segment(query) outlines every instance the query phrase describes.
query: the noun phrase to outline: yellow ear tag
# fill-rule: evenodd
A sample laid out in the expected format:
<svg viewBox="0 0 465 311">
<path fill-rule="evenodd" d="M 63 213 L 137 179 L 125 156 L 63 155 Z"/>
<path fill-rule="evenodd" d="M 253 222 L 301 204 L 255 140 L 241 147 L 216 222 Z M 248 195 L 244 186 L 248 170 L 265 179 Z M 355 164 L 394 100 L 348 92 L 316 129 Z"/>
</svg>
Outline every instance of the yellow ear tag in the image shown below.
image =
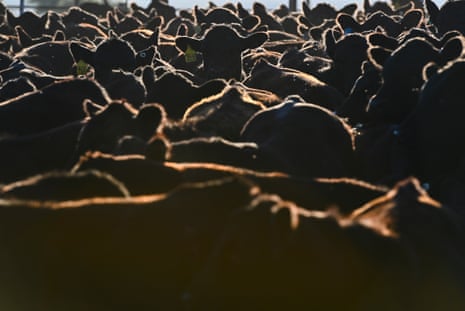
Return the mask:
<svg viewBox="0 0 465 311">
<path fill-rule="evenodd" d="M 76 69 L 77 75 L 86 75 L 89 71 L 89 66 L 85 61 L 81 60 L 79 60 L 76 64 Z"/>
<path fill-rule="evenodd" d="M 185 54 L 185 59 L 186 63 L 196 62 L 195 61 L 197 60 L 196 55 L 196 51 L 189 45 L 187 45 L 187 48 L 184 54 Z"/>
</svg>

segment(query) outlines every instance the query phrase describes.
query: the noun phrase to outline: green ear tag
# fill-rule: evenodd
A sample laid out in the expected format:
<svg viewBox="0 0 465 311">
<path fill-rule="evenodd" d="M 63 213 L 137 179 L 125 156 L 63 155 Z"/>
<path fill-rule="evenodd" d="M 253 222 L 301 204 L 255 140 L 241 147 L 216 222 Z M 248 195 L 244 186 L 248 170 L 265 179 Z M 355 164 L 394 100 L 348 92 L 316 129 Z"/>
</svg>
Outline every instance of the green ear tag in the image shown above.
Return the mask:
<svg viewBox="0 0 465 311">
<path fill-rule="evenodd" d="M 76 69 L 77 75 L 86 75 L 89 71 L 89 66 L 86 62 L 81 59 L 76 64 Z"/>
<path fill-rule="evenodd" d="M 185 59 L 186 63 L 196 62 L 195 61 L 197 60 L 196 55 L 196 51 L 189 45 L 187 45 L 187 48 L 184 54 L 185 54 Z"/>
</svg>

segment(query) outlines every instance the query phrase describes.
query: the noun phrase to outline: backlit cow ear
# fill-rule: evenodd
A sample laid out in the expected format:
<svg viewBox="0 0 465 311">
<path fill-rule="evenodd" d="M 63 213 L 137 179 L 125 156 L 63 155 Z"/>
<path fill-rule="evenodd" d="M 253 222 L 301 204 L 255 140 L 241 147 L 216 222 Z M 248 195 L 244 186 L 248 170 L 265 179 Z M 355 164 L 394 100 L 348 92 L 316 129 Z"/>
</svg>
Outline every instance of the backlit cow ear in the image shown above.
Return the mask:
<svg viewBox="0 0 465 311">
<path fill-rule="evenodd" d="M 437 20 L 439 13 L 439 9 L 437 5 L 431 0 L 425 0 L 424 4 L 429 16 L 429 20 L 436 26 L 437 26 Z"/>
<path fill-rule="evenodd" d="M 448 40 L 449 41 L 451 38 L 455 37 L 459 37 L 463 35 L 458 31 L 456 30 L 450 30 L 443 35 L 440 40 L 441 42 L 441 46 L 444 46 Z"/>
<path fill-rule="evenodd" d="M 336 43 L 332 29 L 328 29 L 324 34 L 324 44 L 326 49 L 326 53 L 332 58 L 334 56 L 334 52 Z"/>
<path fill-rule="evenodd" d="M 432 76 L 436 75 L 439 69 L 439 67 L 436 63 L 432 62 L 430 62 L 424 66 L 422 72 L 422 77 L 424 81 L 425 81 L 429 80 Z"/>
<path fill-rule="evenodd" d="M 454 37 L 450 39 L 449 39 L 442 48 L 439 53 L 440 55 L 440 65 L 444 65 L 448 62 L 458 58 L 462 53 L 463 49 L 463 45 L 462 40 L 458 37 Z"/>
<path fill-rule="evenodd" d="M 70 51 L 74 58 L 75 62 L 79 62 L 81 60 L 93 66 L 94 66 L 94 52 L 76 42 L 71 42 L 69 47 Z"/>
<path fill-rule="evenodd" d="M 200 25 L 201 23 L 205 22 L 205 15 L 201 9 L 196 5 L 194 7 L 194 16 L 196 23 Z"/>
<path fill-rule="evenodd" d="M 424 16 L 422 11 L 418 9 L 414 9 L 407 12 L 406 12 L 402 20 L 401 21 L 402 28 L 405 30 L 417 27 L 419 27 L 423 21 Z"/>
<path fill-rule="evenodd" d="M 256 32 L 242 39 L 242 50 L 258 48 L 268 40 L 268 34 L 265 32 Z"/>
<path fill-rule="evenodd" d="M 117 16 L 116 17 L 112 11 L 108 11 L 106 16 L 108 25 L 109 25 L 110 29 L 115 29 L 117 27 L 118 23 Z"/>
<path fill-rule="evenodd" d="M 159 34 L 160 32 L 159 27 L 156 27 L 153 32 L 151 36 L 150 37 L 150 41 L 151 41 L 153 45 L 157 45 L 158 47 L 159 41 Z"/>
<path fill-rule="evenodd" d="M 146 22 L 144 27 L 147 29 L 154 30 L 158 29 L 164 22 L 164 17 L 162 16 L 157 15 L 157 16 L 152 17 Z"/>
<path fill-rule="evenodd" d="M 202 52 L 201 48 L 202 42 L 202 41 L 198 39 L 185 36 L 180 36 L 175 39 L 175 41 L 176 47 L 182 51 L 182 52 L 186 52 L 189 47 L 194 50 L 200 52 Z"/>
<path fill-rule="evenodd" d="M 374 65 L 370 61 L 366 60 L 362 62 L 361 68 L 362 74 L 366 74 L 367 73 L 371 70 L 375 69 Z"/>
<path fill-rule="evenodd" d="M 245 29 L 249 30 L 253 29 L 258 26 L 260 22 L 260 18 L 257 16 L 253 15 L 249 15 L 242 19 L 242 25 Z"/>
<path fill-rule="evenodd" d="M 380 47 L 370 47 L 368 50 L 368 57 L 369 59 L 376 68 L 381 69 L 382 69 L 386 60 L 390 57 L 391 53 L 391 51 L 387 49 Z"/>
<path fill-rule="evenodd" d="M 394 50 L 398 47 L 399 43 L 396 39 L 385 34 L 380 32 L 373 32 L 368 35 L 368 40 L 371 46 L 379 46 L 390 50 Z"/>
<path fill-rule="evenodd" d="M 53 41 L 65 41 L 66 39 L 66 37 L 63 31 L 61 30 L 56 30 L 53 36 Z"/>
<path fill-rule="evenodd" d="M 108 40 L 115 39 L 119 39 L 119 35 L 112 29 L 111 28 L 108 32 Z"/>
<path fill-rule="evenodd" d="M 143 68 L 142 75 L 142 80 L 144 84 L 147 89 L 152 87 L 155 82 L 155 75 L 154 68 L 150 66 L 146 66 Z"/>
<path fill-rule="evenodd" d="M 337 17 L 336 18 L 336 22 L 339 28 L 344 34 L 356 32 L 358 31 L 360 26 L 358 22 L 350 15 L 345 13 L 339 13 Z"/>
<path fill-rule="evenodd" d="M 103 107 L 99 105 L 88 99 L 87 99 L 83 101 L 82 106 L 83 104 L 83 109 L 87 117 L 92 117 L 94 116 L 103 109 Z"/>
<path fill-rule="evenodd" d="M 21 25 L 17 25 L 19 26 L 15 26 L 16 35 L 17 35 L 19 43 L 23 48 L 26 47 L 31 46 L 33 43 L 33 41 L 29 34 L 26 31 Z"/>
<path fill-rule="evenodd" d="M 17 21 L 16 17 L 12 14 L 10 10 L 6 10 L 6 14 L 4 16 L 4 23 L 9 26 L 12 27 L 16 26 L 17 25 Z"/>
</svg>

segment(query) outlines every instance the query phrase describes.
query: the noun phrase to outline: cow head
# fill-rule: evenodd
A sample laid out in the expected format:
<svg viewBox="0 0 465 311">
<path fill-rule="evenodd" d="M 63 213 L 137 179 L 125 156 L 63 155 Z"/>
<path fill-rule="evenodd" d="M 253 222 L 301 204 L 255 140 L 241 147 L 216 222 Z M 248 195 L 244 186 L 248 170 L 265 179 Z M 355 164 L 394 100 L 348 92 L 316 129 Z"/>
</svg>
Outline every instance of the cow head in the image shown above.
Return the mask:
<svg viewBox="0 0 465 311">
<path fill-rule="evenodd" d="M 191 51 L 197 51 L 203 53 L 204 71 L 207 79 L 220 78 L 241 80 L 242 70 L 242 62 L 241 55 L 244 50 L 256 48 L 260 46 L 268 39 L 268 35 L 264 32 L 257 32 L 247 36 L 242 36 L 234 29 L 226 25 L 221 24 L 213 26 L 207 31 L 203 37 L 199 39 L 185 36 L 176 37 L 176 46 L 185 53 Z"/>
</svg>

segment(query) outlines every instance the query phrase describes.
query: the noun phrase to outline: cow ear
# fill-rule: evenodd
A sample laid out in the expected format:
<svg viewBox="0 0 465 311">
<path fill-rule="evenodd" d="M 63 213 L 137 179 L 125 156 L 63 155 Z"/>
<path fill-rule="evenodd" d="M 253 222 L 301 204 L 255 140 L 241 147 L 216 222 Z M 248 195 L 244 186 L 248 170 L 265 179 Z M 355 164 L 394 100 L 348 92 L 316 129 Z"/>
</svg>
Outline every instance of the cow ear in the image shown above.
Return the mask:
<svg viewBox="0 0 465 311">
<path fill-rule="evenodd" d="M 371 62 L 376 68 L 381 69 L 382 69 L 386 60 L 390 57 L 391 53 L 391 51 L 382 47 L 370 47 L 368 50 L 368 57 Z"/>
<path fill-rule="evenodd" d="M 110 30 L 109 28 L 108 35 L 108 40 L 115 39 L 119 39 L 119 36 L 113 29 L 112 27 Z"/>
<path fill-rule="evenodd" d="M 10 10 L 6 10 L 6 12 L 4 16 L 5 24 L 13 28 L 13 27 L 17 25 L 17 19 L 12 13 Z"/>
<path fill-rule="evenodd" d="M 106 17 L 108 25 L 110 29 L 115 29 L 118 24 L 117 15 L 116 17 L 112 11 L 107 11 Z"/>
<path fill-rule="evenodd" d="M 242 27 L 243 26 L 246 30 L 250 30 L 253 29 L 259 25 L 260 23 L 260 18 L 257 16 L 253 15 L 249 15 L 245 17 L 241 20 Z"/>
<path fill-rule="evenodd" d="M 142 74 L 142 79 L 143 83 L 146 88 L 147 89 L 151 88 L 155 82 L 155 72 L 153 67 L 149 66 L 145 66 L 143 69 Z"/>
<path fill-rule="evenodd" d="M 404 30 L 407 30 L 412 28 L 419 27 L 423 21 L 424 16 L 422 11 L 418 9 L 412 9 L 414 10 L 410 10 L 404 14 L 404 16 L 401 21 L 401 25 Z"/>
<path fill-rule="evenodd" d="M 61 30 L 56 30 L 53 36 L 53 41 L 65 41 L 66 39 L 64 32 Z"/>
<path fill-rule="evenodd" d="M 398 47 L 399 43 L 398 43 L 397 39 L 396 39 L 385 34 L 381 32 L 373 32 L 368 35 L 368 42 L 373 46 L 379 46 L 390 50 L 394 50 Z"/>
<path fill-rule="evenodd" d="M 259 47 L 267 41 L 269 37 L 267 33 L 265 32 L 256 32 L 242 39 L 242 50 L 258 48 Z"/>
<path fill-rule="evenodd" d="M 350 33 L 357 32 L 360 26 L 358 22 L 350 15 L 345 13 L 339 13 L 336 18 L 336 22 L 340 30 L 345 34 Z"/>
<path fill-rule="evenodd" d="M 463 35 L 458 31 L 456 30 L 450 30 L 443 35 L 440 40 L 441 44 L 441 46 L 444 46 L 446 42 L 450 40 L 450 39 L 454 37 L 459 37 Z"/>
<path fill-rule="evenodd" d="M 95 103 L 91 100 L 87 99 L 85 99 L 82 104 L 83 105 L 83 109 L 87 117 L 92 117 L 94 116 L 103 109 L 103 107 Z"/>
<path fill-rule="evenodd" d="M 302 1 L 302 11 L 305 17 L 309 20 L 310 20 L 311 14 L 311 10 L 308 3 L 306 1 Z"/>
<path fill-rule="evenodd" d="M 440 65 L 444 65 L 448 62 L 453 60 L 457 58 L 462 54 L 463 50 L 463 45 L 462 40 L 458 37 L 453 37 L 447 41 L 441 49 L 439 53 L 440 55 Z"/>
<path fill-rule="evenodd" d="M 159 28 L 164 22 L 164 17 L 162 16 L 157 15 L 152 17 L 145 23 L 144 28 L 152 30 L 155 30 Z"/>
<path fill-rule="evenodd" d="M 361 66 L 361 70 L 362 74 L 366 74 L 370 72 L 371 71 L 376 70 L 376 68 L 373 63 L 368 60 L 364 60 Z"/>
<path fill-rule="evenodd" d="M 73 56 L 74 60 L 77 62 L 81 60 L 93 66 L 94 66 L 94 54 L 91 50 L 76 42 L 71 42 L 69 47 L 70 51 Z"/>
<path fill-rule="evenodd" d="M 202 45 L 202 41 L 200 39 L 188 37 L 189 36 L 180 36 L 175 39 L 175 46 L 183 52 L 187 52 L 186 51 L 189 47 L 196 51 L 201 52 L 202 52 L 201 45 Z"/>
<path fill-rule="evenodd" d="M 16 27 L 15 25 L 15 31 L 18 38 L 19 44 L 24 48 L 32 45 L 33 43 L 33 41 L 29 34 L 26 31 L 21 25 L 17 25 Z"/>
<path fill-rule="evenodd" d="M 430 62 L 424 66 L 422 72 L 422 76 L 424 81 L 425 81 L 429 80 L 432 76 L 436 75 L 439 69 L 439 67 L 436 63 L 432 62 Z"/>
<path fill-rule="evenodd" d="M 324 34 L 324 45 L 326 49 L 326 53 L 332 58 L 334 55 L 334 54 L 336 43 L 332 29 L 328 29 Z"/>
<path fill-rule="evenodd" d="M 203 24 L 201 23 L 205 22 L 205 15 L 201 9 L 196 5 L 194 7 L 194 16 L 195 20 L 198 25 Z"/>
<path fill-rule="evenodd" d="M 439 13 L 439 9 L 437 5 L 431 0 L 425 0 L 424 4 L 426 11 L 427 13 L 428 11 L 429 19 L 435 26 L 437 26 L 437 20 Z"/>
<path fill-rule="evenodd" d="M 159 44 L 159 39 L 160 35 L 159 34 L 160 32 L 159 27 L 156 27 L 152 33 L 151 37 L 150 35 L 150 39 L 152 43 L 152 44 L 158 46 Z"/>
</svg>

